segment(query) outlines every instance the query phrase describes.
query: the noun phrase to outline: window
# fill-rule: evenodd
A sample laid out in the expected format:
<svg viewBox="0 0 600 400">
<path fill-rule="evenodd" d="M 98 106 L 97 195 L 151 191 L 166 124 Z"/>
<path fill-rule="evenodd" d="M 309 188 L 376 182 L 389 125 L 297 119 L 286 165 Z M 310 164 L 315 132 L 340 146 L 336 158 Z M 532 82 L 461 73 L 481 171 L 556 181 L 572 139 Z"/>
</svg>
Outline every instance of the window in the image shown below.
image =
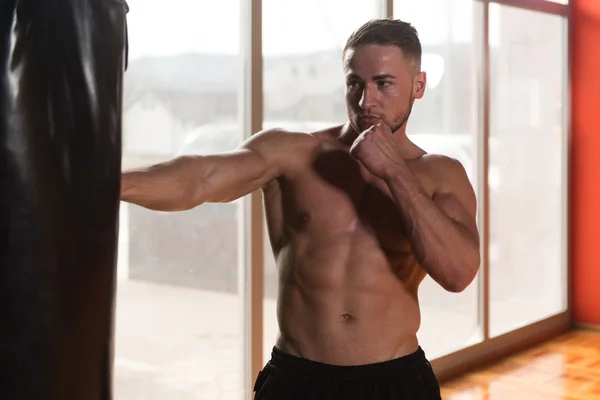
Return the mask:
<svg viewBox="0 0 600 400">
<path fill-rule="evenodd" d="M 407 133 L 411 140 L 428 152 L 446 155 L 461 161 L 476 191 L 478 158 L 477 145 L 479 101 L 478 94 L 478 53 L 476 45 L 475 4 L 472 0 L 394 0 L 394 17 L 411 23 L 418 31 L 422 46 L 422 70 L 427 73 L 428 84 L 423 98 L 415 102 L 407 128 Z M 461 294 L 447 292 L 428 276 L 421 285 L 419 292 L 422 320 L 419 339 L 429 358 L 437 358 L 481 341 L 483 332 L 480 321 L 479 286 L 478 278 Z"/>
<path fill-rule="evenodd" d="M 493 337 L 554 315 L 566 310 L 567 287 L 564 237 L 565 233 L 563 193 L 566 189 L 563 170 L 566 161 L 564 157 L 565 73 L 565 25 L 563 17 L 492 4 L 490 10 L 491 104 L 490 149 L 490 174 L 494 169 L 495 175 L 488 178 L 497 188 L 490 188 L 490 330 Z"/>
<path fill-rule="evenodd" d="M 122 203 L 116 316 L 115 399 L 241 399 L 243 395 L 243 324 L 242 297 L 238 291 L 238 204 L 206 204 L 189 211 L 170 213 L 157 212 Z M 160 162 L 182 154 L 213 153 L 231 149 L 241 141 L 241 130 L 238 125 L 239 49 L 239 0 L 172 0 L 168 2 L 155 0 L 129 0 L 129 68 L 124 77 L 123 169 Z"/>
<path fill-rule="evenodd" d="M 483 271 L 463 293 L 449 293 L 427 276 L 421 285 L 419 295 L 422 317 L 419 340 L 436 370 L 446 373 L 507 350 L 535 330 L 544 333 L 567 321 L 566 237 L 565 190 L 566 81 L 565 18 L 567 0 L 513 0 L 524 9 L 473 0 L 262 0 L 263 88 L 248 84 L 241 68 L 249 64 L 239 47 L 252 29 L 242 31 L 239 0 L 129 0 L 129 68 L 125 75 L 123 106 L 123 169 L 161 162 L 179 155 L 216 153 L 231 150 L 243 140 L 239 89 L 262 90 L 263 108 L 263 128 L 279 127 L 308 132 L 346 122 L 342 50 L 349 35 L 367 20 L 384 16 L 384 5 L 392 4 L 394 17 L 413 23 L 423 44 L 422 69 L 427 72 L 428 82 L 424 98 L 415 102 L 407 129 L 410 139 L 429 152 L 444 154 L 461 161 L 478 196 L 478 226 L 489 241 Z M 245 294 L 239 290 L 253 274 L 240 275 L 238 269 L 255 249 L 241 250 L 243 235 L 261 221 L 246 216 L 240 201 L 226 204 L 206 204 L 186 212 L 162 213 L 122 203 L 121 210 L 115 338 L 115 399 L 243 399 L 252 395 L 245 390 L 259 359 L 268 360 L 278 334 L 276 300 L 279 277 L 267 234 L 264 239 L 263 337 L 250 337 L 263 341 L 262 355 L 245 348 L 244 324 L 256 309 L 245 315 Z M 484 45 L 490 48 L 490 93 L 484 83 Z M 485 167 L 479 138 L 488 132 L 489 158 Z M 479 180 L 487 170 L 488 187 L 482 187 Z M 489 42 L 483 43 L 484 26 L 489 27 Z"/>
<path fill-rule="evenodd" d="M 342 67 L 342 50 L 349 35 L 369 19 L 380 17 L 381 4 L 375 0 L 306 0 L 302 1 L 280 0 L 263 0 L 264 108 L 264 128 L 279 126 L 287 129 L 307 132 L 344 123 L 347 118 L 345 102 L 345 82 Z M 263 343 L 264 359 L 268 360 L 278 332 L 276 314 L 277 272 L 268 238 L 265 238 L 265 290 L 264 313 L 264 339 Z"/>
</svg>

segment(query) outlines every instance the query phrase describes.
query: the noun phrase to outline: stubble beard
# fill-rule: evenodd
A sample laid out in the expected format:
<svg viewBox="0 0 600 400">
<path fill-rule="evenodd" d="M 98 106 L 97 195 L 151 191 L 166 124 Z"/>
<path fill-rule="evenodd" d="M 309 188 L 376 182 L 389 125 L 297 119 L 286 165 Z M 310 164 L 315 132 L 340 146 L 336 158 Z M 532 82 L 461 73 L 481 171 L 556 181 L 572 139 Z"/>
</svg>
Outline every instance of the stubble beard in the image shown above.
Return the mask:
<svg viewBox="0 0 600 400">
<path fill-rule="evenodd" d="M 393 133 L 394 133 L 401 129 L 407 122 L 411 114 L 414 101 L 413 102 L 412 95 L 408 104 L 408 108 L 405 113 L 403 113 L 394 118 L 393 121 L 388 121 L 383 115 L 382 122 L 388 126 Z M 350 120 L 350 125 L 357 134 L 360 134 L 371 127 L 369 126 L 361 127 L 358 122 L 359 116 L 358 112 L 353 114 Z"/>
</svg>

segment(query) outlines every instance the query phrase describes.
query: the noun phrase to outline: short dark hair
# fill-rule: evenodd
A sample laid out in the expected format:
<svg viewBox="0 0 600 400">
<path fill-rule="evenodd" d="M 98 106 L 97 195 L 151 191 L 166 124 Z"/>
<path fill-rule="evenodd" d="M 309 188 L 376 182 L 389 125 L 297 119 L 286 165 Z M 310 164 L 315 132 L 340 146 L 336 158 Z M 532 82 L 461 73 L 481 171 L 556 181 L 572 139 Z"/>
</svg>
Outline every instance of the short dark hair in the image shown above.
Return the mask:
<svg viewBox="0 0 600 400">
<path fill-rule="evenodd" d="M 380 45 L 388 45 L 395 46 L 401 49 L 405 57 L 414 59 L 420 68 L 422 49 L 417 30 L 410 23 L 395 19 L 374 19 L 367 22 L 351 34 L 347 41 L 343 51 L 344 56 L 347 50 L 351 49 L 355 50 L 365 45 L 373 44 Z"/>
</svg>

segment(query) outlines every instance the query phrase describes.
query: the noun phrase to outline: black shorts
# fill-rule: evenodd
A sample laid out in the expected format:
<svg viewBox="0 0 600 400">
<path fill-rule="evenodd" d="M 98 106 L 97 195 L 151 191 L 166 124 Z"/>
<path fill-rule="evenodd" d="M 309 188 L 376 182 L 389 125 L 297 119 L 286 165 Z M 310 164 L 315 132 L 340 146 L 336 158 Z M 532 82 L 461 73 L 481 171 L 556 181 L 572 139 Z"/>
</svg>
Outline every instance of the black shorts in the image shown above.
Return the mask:
<svg viewBox="0 0 600 400">
<path fill-rule="evenodd" d="M 274 347 L 271 359 L 259 374 L 254 386 L 255 400 L 330 400 L 334 399 L 359 400 L 441 400 L 440 387 L 429 362 L 421 348 L 412 354 L 392 360 L 379 363 L 356 366 L 336 366 L 308 360 L 287 354 Z"/>
</svg>

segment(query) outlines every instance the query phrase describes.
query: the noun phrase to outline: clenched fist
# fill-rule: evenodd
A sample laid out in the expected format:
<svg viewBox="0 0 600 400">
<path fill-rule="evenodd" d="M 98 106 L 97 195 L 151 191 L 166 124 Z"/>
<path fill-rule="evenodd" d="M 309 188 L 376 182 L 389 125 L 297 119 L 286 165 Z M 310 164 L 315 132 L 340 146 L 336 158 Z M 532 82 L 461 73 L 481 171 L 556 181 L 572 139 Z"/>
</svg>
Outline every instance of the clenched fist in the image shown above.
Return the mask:
<svg viewBox="0 0 600 400">
<path fill-rule="evenodd" d="M 369 128 L 360 134 L 351 147 L 350 152 L 351 156 L 358 160 L 374 175 L 382 179 L 387 176 L 403 162 L 402 156 L 393 138 L 393 135 L 388 125 L 383 123 L 380 123 Z"/>
</svg>

